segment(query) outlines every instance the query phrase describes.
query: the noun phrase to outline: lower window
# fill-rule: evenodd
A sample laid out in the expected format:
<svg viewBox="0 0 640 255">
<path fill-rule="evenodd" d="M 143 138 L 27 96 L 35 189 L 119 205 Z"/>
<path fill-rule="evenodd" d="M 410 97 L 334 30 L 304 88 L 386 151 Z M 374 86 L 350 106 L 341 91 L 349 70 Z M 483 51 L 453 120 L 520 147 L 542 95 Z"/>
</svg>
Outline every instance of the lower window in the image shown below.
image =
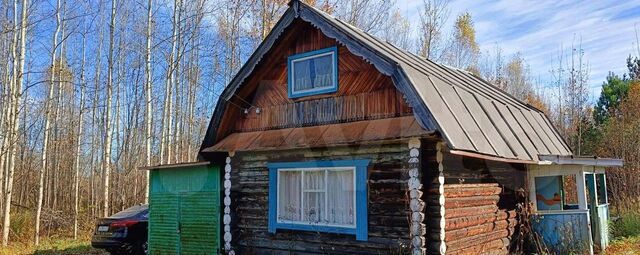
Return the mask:
<svg viewBox="0 0 640 255">
<path fill-rule="evenodd" d="M 343 160 L 339 161 L 316 161 L 273 163 L 269 164 L 270 173 L 269 188 L 269 231 L 274 233 L 278 229 L 309 230 L 310 231 L 355 234 L 358 240 L 366 240 L 367 230 L 367 198 L 366 171 L 369 160 Z"/>
<path fill-rule="evenodd" d="M 345 168 L 314 168 L 286 169 L 278 170 L 278 196 L 277 221 L 281 223 L 296 223 L 335 226 L 355 227 L 355 213 L 356 209 L 355 200 L 355 166 Z"/>
</svg>

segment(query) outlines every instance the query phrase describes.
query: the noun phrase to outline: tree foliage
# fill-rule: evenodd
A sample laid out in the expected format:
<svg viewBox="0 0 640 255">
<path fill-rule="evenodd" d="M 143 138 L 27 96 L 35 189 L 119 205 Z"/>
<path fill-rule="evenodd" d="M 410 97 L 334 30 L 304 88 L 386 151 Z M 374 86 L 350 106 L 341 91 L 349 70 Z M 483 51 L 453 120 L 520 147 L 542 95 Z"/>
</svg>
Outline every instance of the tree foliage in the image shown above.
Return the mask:
<svg viewBox="0 0 640 255">
<path fill-rule="evenodd" d="M 611 115 L 615 116 L 618 115 L 618 107 L 627 94 L 629 89 L 630 80 L 624 75 L 621 77 L 611 72 L 607 75 L 605 83 L 603 81 L 601 92 L 598 100 L 595 106 L 594 117 L 596 124 L 601 125 L 605 123 Z"/>
<path fill-rule="evenodd" d="M 447 61 L 449 64 L 459 68 L 464 69 L 476 74 L 479 74 L 479 70 L 477 64 L 478 58 L 480 53 L 480 49 L 476 39 L 474 24 L 471 13 L 467 12 L 464 12 L 457 17 L 454 26 L 452 40 Z"/>
<path fill-rule="evenodd" d="M 608 180 L 609 196 L 613 203 L 620 205 L 625 205 L 637 203 L 640 196 L 640 113 L 640 81 L 631 81 L 629 85 L 627 97 L 623 98 L 619 105 L 619 114 L 610 118 L 602 129 L 602 138 L 597 147 L 597 155 L 604 157 L 621 158 L 625 160 L 625 167 L 618 169 L 611 169 L 608 173 Z"/>
</svg>

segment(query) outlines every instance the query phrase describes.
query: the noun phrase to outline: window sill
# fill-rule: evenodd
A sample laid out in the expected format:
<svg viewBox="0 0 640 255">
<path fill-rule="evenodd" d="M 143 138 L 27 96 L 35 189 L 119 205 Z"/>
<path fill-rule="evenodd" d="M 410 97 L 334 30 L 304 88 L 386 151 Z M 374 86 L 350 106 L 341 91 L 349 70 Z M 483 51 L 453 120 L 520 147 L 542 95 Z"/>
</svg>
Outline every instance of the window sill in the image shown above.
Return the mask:
<svg viewBox="0 0 640 255">
<path fill-rule="evenodd" d="M 356 235 L 356 240 L 361 241 L 367 241 L 367 236 L 358 235 L 357 228 L 331 226 L 315 225 L 300 224 L 292 223 L 276 223 L 274 227 L 276 230 L 280 229 L 293 230 L 297 230 L 315 232 L 333 233 L 340 234 L 347 234 Z"/>
<path fill-rule="evenodd" d="M 538 215 L 552 215 L 565 214 L 569 214 L 586 213 L 590 211 L 588 210 L 577 209 L 573 209 L 571 210 L 554 210 L 542 211 L 538 211 L 533 214 Z"/>
<path fill-rule="evenodd" d="M 305 97 L 318 95 L 331 94 L 337 92 L 337 86 L 333 86 L 331 87 L 324 88 L 322 89 L 305 91 L 301 91 L 297 92 L 289 91 L 288 97 L 291 99 L 295 99 Z"/>
</svg>

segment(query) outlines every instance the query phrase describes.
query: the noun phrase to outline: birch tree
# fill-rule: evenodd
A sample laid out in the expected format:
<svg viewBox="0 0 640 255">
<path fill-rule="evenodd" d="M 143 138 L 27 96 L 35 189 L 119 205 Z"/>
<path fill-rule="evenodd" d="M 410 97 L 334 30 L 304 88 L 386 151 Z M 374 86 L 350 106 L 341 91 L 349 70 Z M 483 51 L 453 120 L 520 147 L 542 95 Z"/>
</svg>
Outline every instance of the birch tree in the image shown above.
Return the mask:
<svg viewBox="0 0 640 255">
<path fill-rule="evenodd" d="M 75 164 L 74 185 L 74 232 L 73 236 L 76 240 L 78 236 L 78 225 L 79 203 L 79 180 L 81 164 L 82 145 L 83 123 L 84 125 L 83 117 L 84 111 L 85 89 L 86 85 L 85 80 L 85 62 L 86 40 L 86 36 L 83 32 L 82 39 L 82 55 L 80 75 L 80 95 L 77 125 L 78 123 L 76 146 Z"/>
<path fill-rule="evenodd" d="M 477 74 L 479 73 L 477 65 L 478 58 L 480 51 L 479 47 L 476 41 L 475 29 L 472 17 L 468 11 L 458 16 L 454 25 L 453 37 L 451 39 L 451 45 L 446 58 L 446 63 L 455 67 L 467 70 Z"/>
<path fill-rule="evenodd" d="M 19 41 L 17 67 L 15 67 L 14 80 L 14 88 L 12 92 L 13 109 L 11 117 L 11 122 L 12 128 L 10 137 L 17 139 L 18 133 L 18 129 L 20 125 L 19 110 L 22 101 L 23 81 L 27 36 L 27 18 L 28 0 L 22 0 L 19 32 L 20 30 Z M 4 209 L 3 236 L 3 246 L 7 245 L 9 241 L 10 221 L 10 215 L 13 186 L 13 178 L 15 167 L 16 155 L 17 151 L 15 143 L 11 146 L 7 175 Z M 18 0 L 15 0 L 14 5 L 14 14 L 17 18 Z M 17 19 L 15 19 L 15 24 L 18 24 Z M 14 43 L 18 44 L 17 39 Z"/>
<path fill-rule="evenodd" d="M 145 155 L 146 165 L 150 167 L 151 163 L 152 129 L 152 80 L 151 51 L 152 37 L 152 6 L 153 0 L 148 0 L 147 9 L 147 19 L 146 38 L 145 65 L 146 71 L 145 92 L 146 100 L 145 104 L 146 108 L 145 115 Z M 149 184 L 149 171 L 145 171 L 145 195 L 144 202 L 148 204 Z"/>
<path fill-rule="evenodd" d="M 49 164 L 48 157 L 49 141 L 51 129 L 51 103 L 53 99 L 56 64 L 56 53 L 58 45 L 58 35 L 60 31 L 61 23 L 60 9 L 61 7 L 61 0 L 57 0 L 56 9 L 55 8 L 56 25 L 51 44 L 50 67 L 49 86 L 47 98 L 45 100 L 45 120 L 41 158 L 42 166 L 39 172 L 39 178 L 38 193 L 35 226 L 35 245 L 39 245 L 40 227 L 43 200 L 44 198 L 44 190 L 45 172 Z"/>
<path fill-rule="evenodd" d="M 437 61 L 441 60 L 442 56 L 444 53 L 446 41 L 443 35 L 443 28 L 448 19 L 450 11 L 448 7 L 448 1 L 444 0 L 424 0 L 422 9 L 420 13 L 420 22 L 418 28 L 418 54 L 423 57 Z"/>
<path fill-rule="evenodd" d="M 109 202 L 110 201 L 109 196 L 110 177 L 112 164 L 111 154 L 112 138 L 112 122 L 111 118 L 113 86 L 113 73 L 114 65 L 113 61 L 114 45 L 114 33 L 116 22 L 115 23 L 116 9 L 116 0 L 112 0 L 109 30 L 109 43 L 108 58 L 107 81 L 106 87 L 107 91 L 106 100 L 107 102 L 105 110 L 105 139 L 103 163 L 104 174 L 103 185 L 103 216 L 105 217 L 109 216 L 110 211 Z"/>
</svg>

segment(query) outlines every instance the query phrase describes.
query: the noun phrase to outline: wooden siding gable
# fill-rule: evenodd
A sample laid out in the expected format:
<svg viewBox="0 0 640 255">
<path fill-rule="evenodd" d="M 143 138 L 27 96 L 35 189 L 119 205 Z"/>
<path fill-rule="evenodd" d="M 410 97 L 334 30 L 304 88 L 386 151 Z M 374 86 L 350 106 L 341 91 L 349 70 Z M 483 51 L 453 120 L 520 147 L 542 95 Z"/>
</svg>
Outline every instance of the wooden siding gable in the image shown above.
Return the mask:
<svg viewBox="0 0 640 255">
<path fill-rule="evenodd" d="M 571 155 L 570 149 L 546 116 L 542 112 L 470 73 L 430 61 L 398 48 L 300 1 L 292 1 L 289 8 L 271 33 L 225 90 L 220 98 L 226 101 L 231 100 L 263 58 L 285 32 L 299 21 L 308 22 L 325 36 L 331 38 L 353 55 L 360 57 L 373 66 L 378 72 L 391 78 L 394 87 L 404 99 L 421 127 L 426 130 L 439 132 L 450 149 L 494 156 L 501 158 L 537 161 L 540 154 Z M 233 120 L 232 118 L 223 119 L 223 113 L 228 104 L 219 102 L 202 145 L 202 149 L 209 147 L 228 134 L 219 131 L 221 122 Z M 463 97 L 468 97 L 468 93 L 474 96 L 482 106 L 491 105 L 502 108 L 483 107 L 482 111 L 469 108 Z M 430 107 L 438 104 L 444 106 L 437 109 Z M 517 139 L 509 139 L 512 135 Z M 433 93 L 437 89 L 439 94 Z M 497 130 L 501 135 L 496 135 Z"/>
</svg>

